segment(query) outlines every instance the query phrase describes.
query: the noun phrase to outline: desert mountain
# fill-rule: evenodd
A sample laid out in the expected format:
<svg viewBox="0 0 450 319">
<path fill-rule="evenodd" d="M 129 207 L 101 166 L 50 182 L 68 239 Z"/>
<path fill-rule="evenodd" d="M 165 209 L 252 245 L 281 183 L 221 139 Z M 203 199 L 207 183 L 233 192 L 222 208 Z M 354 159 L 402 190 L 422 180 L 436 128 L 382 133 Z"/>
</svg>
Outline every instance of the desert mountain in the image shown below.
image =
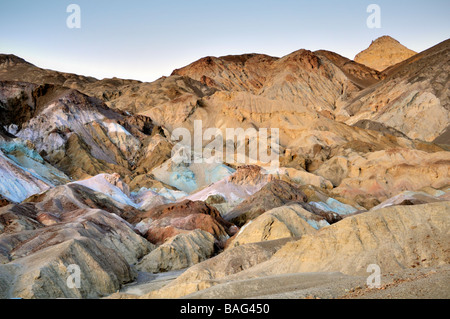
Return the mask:
<svg viewBox="0 0 450 319">
<path fill-rule="evenodd" d="M 381 264 L 387 272 L 424 271 L 425 267 L 441 267 L 436 272 L 448 270 L 448 236 L 450 187 L 449 127 L 450 123 L 448 82 L 450 39 L 414 56 L 389 36 L 377 40 L 353 61 L 329 51 L 299 50 L 280 58 L 259 54 L 250 54 L 203 58 L 151 83 L 113 78 L 103 80 L 43 69 L 13 55 L 0 55 L 0 297 L 45 298 L 95 298 L 107 296 L 127 298 L 141 296 L 150 298 L 179 297 L 262 296 L 257 287 L 266 287 L 268 296 L 307 296 L 312 292 L 322 296 L 342 297 L 347 289 L 363 284 L 360 277 L 369 264 Z M 219 154 L 232 144 L 235 149 L 259 141 L 257 129 L 279 129 L 279 168 L 273 168 L 260 160 L 249 165 L 231 157 L 219 162 L 179 162 L 172 152 L 177 141 L 172 139 L 172 132 L 183 127 L 193 136 L 201 120 L 201 133 L 213 127 L 224 137 L 217 149 Z M 65 285 L 68 269 L 73 263 L 81 266 L 83 284 L 81 289 L 70 289 Z M 190 145 L 192 152 L 185 158 L 193 160 L 211 143 L 205 139 L 198 149 Z M 236 137 L 226 137 L 227 129 L 244 129 Z M 388 63 L 387 67 L 371 66 L 369 62 Z"/>
<path fill-rule="evenodd" d="M 358 86 L 377 82 L 380 77 L 377 72 L 359 64 L 347 65 L 341 56 L 323 51 L 313 52 L 306 50 L 299 50 L 281 58 L 277 58 L 259 54 L 251 54 L 239 56 L 209 57 L 199 60 L 185 67 L 174 71 L 172 75 L 183 75 L 197 80 L 209 86 L 223 91 L 240 92 L 246 92 L 273 100 L 291 102 L 328 114 L 333 114 L 335 109 L 353 93 L 359 91 Z"/>
<path fill-rule="evenodd" d="M 346 177 L 343 172 L 331 177 L 328 166 L 338 157 L 361 156 L 365 159 L 370 153 L 392 149 L 408 149 L 414 152 L 440 152 L 443 148 L 414 139 L 430 141 L 445 133 L 448 121 L 446 82 L 442 82 L 440 74 L 446 70 L 447 43 L 445 42 L 387 70 L 383 74 L 332 52 L 300 50 L 281 58 L 258 54 L 204 58 L 152 83 L 115 79 L 101 80 L 41 69 L 15 56 L 3 55 L 0 68 L 2 110 L 6 116 L 2 117 L 2 127 L 6 133 L 27 141 L 45 161 L 73 179 L 87 178 L 102 173 L 119 173 L 134 191 L 160 183 L 192 193 L 231 174 L 232 170 L 226 167 L 192 165 L 188 167 L 172 164 L 170 158 L 173 145 L 169 135 L 175 128 L 184 127 L 193 132 L 195 120 L 202 120 L 203 130 L 212 127 L 219 128 L 224 136 L 227 128 L 280 128 L 280 153 L 282 165 L 318 174 L 332 181 L 336 189 Z M 415 115 L 419 113 L 434 125 L 425 127 L 426 120 L 417 121 Z M 377 200 L 384 200 L 393 193 L 389 192 L 376 195 Z M 425 65 L 443 63 L 442 68 L 425 68 Z M 433 101 L 426 111 L 416 110 L 425 106 L 426 101 Z M 397 90 L 399 81 L 405 82 L 405 89 Z M 237 163 L 229 162 L 230 167 L 235 167 Z"/>
<path fill-rule="evenodd" d="M 195 298 L 226 298 L 234 295 L 239 298 L 252 297 L 264 297 L 285 298 L 292 294 L 305 294 L 327 296 L 330 292 L 335 299 L 347 293 L 342 289 L 333 288 L 331 283 L 340 278 L 337 273 L 346 274 L 353 283 L 347 283 L 354 287 L 362 284 L 366 278 L 367 261 L 375 261 L 387 272 L 393 272 L 408 268 L 424 265 L 429 267 L 448 264 L 448 254 L 443 251 L 444 247 L 440 243 L 448 239 L 448 234 L 445 229 L 448 225 L 448 202 L 413 206 L 397 206 L 369 212 L 345 219 L 340 222 L 316 231 L 308 229 L 299 240 L 286 243 L 279 240 L 265 241 L 238 246 L 226 251 L 222 254 L 192 267 L 172 282 L 159 289 L 147 293 L 144 298 L 190 297 Z M 399 237 L 400 233 L 409 235 Z M 302 224 L 302 218 L 297 223 Z"/>
<path fill-rule="evenodd" d="M 404 46 L 399 42 L 391 37 L 387 36 L 382 36 L 371 43 L 371 45 L 365 50 L 356 55 L 354 61 L 363 64 L 380 72 L 417 54 L 417 53 L 409 49 Z"/>
<path fill-rule="evenodd" d="M 363 91 L 344 108 L 350 117 L 346 124 L 353 124 L 366 119 L 382 123 L 398 130 L 413 139 L 419 139 L 430 142 L 438 138 L 446 132 L 450 120 L 449 113 L 448 73 L 450 72 L 450 41 L 447 40 L 396 65 L 385 70 L 386 78 Z M 440 143 L 449 143 L 448 139 L 439 138 Z"/>
</svg>

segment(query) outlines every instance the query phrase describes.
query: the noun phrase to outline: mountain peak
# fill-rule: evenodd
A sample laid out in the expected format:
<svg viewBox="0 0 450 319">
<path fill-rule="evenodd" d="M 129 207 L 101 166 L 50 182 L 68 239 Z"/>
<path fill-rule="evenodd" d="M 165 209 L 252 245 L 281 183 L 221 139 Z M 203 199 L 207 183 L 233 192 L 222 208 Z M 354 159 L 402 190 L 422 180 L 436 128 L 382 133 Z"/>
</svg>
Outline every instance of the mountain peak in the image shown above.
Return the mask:
<svg viewBox="0 0 450 319">
<path fill-rule="evenodd" d="M 378 71 L 382 71 L 391 66 L 401 62 L 409 58 L 417 53 L 411 50 L 404 46 L 398 41 L 391 37 L 386 35 L 378 38 L 372 42 L 370 46 L 365 50 L 356 55 L 354 61 L 365 65 Z"/>
<path fill-rule="evenodd" d="M 400 42 L 393 38 L 387 35 L 386 35 L 378 38 L 371 42 L 373 43 L 371 44 L 376 43 L 395 43 L 400 44 Z"/>
<path fill-rule="evenodd" d="M 20 64 L 32 65 L 32 64 L 21 58 L 15 55 L 11 54 L 0 54 L 0 66 L 10 66 Z"/>
</svg>

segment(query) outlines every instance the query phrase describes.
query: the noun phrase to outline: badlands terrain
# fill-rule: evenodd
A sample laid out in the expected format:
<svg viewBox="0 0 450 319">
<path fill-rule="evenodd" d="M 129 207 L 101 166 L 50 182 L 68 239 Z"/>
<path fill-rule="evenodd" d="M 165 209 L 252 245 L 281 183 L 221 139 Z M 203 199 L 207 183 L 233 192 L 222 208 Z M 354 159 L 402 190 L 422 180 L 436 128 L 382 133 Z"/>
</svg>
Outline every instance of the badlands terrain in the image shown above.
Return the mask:
<svg viewBox="0 0 450 319">
<path fill-rule="evenodd" d="M 333 52 L 302 49 L 280 58 L 259 54 L 203 58 L 151 83 L 116 78 L 99 80 L 89 77 L 42 69 L 14 55 L 0 55 L 0 298 L 417 298 L 450 298 L 450 39 L 418 54 L 384 35 L 355 57 L 354 61 Z M 242 163 L 235 158 L 221 162 L 177 162 L 172 155 L 174 129 L 185 128 L 194 135 L 194 121 L 201 120 L 203 129 L 216 128 L 225 135 L 227 128 L 279 129 L 279 169 L 261 163 Z M 381 271 L 381 286 L 373 289 L 367 286 L 368 265 L 378 265 Z M 80 286 L 68 285 L 73 264 L 80 269 Z M 258 138 L 249 135 L 243 144 Z M 223 141 L 238 147 L 239 141 Z"/>
</svg>

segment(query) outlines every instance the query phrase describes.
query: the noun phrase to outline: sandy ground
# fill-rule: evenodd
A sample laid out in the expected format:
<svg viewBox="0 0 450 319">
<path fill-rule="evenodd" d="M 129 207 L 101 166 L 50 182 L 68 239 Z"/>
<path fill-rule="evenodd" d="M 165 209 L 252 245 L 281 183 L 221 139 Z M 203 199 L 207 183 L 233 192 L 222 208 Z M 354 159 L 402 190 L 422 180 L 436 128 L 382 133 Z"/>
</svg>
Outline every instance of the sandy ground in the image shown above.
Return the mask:
<svg viewBox="0 0 450 319">
<path fill-rule="evenodd" d="M 188 299 L 275 299 L 356 299 L 360 298 L 367 299 L 425 299 L 429 298 L 438 299 L 450 299 L 450 264 L 436 268 L 408 269 L 396 274 L 387 274 L 381 277 L 381 288 L 367 288 L 366 277 L 349 276 L 339 273 L 306 273 L 288 274 L 226 282 L 184 297 Z M 161 288 L 175 279 L 185 271 L 181 270 L 162 274 L 152 274 L 140 273 L 137 282 L 126 286 L 119 292 L 133 298 Z"/>
<path fill-rule="evenodd" d="M 395 274 L 391 274 L 382 277 L 382 286 L 378 289 L 355 289 L 341 297 L 346 298 L 383 299 L 450 299 L 450 265 L 446 265 L 438 268 L 412 269 L 406 270 L 401 273 Z"/>
<path fill-rule="evenodd" d="M 184 270 L 173 271 L 165 273 L 155 274 L 147 273 L 143 272 L 139 272 L 136 282 L 125 285 L 120 291 L 121 294 L 126 294 L 136 296 L 141 296 L 155 290 L 157 290 L 163 287 L 175 279 L 183 273 L 187 269 L 182 269 Z"/>
</svg>

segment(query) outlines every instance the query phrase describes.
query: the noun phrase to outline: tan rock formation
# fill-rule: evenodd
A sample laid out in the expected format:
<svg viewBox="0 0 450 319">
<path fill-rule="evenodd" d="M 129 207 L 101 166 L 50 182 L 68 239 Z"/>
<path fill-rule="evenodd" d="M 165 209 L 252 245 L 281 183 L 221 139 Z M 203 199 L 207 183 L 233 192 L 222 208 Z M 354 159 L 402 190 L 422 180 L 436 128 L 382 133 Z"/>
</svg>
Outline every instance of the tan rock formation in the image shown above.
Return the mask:
<svg viewBox="0 0 450 319">
<path fill-rule="evenodd" d="M 252 220 L 270 209 L 282 206 L 290 202 L 306 202 L 306 195 L 295 186 L 286 182 L 279 180 L 275 180 L 265 185 L 261 190 L 245 200 L 234 209 L 226 215 L 226 219 L 231 221 L 237 225 L 240 226 L 244 225 L 247 221 Z"/>
<path fill-rule="evenodd" d="M 137 265 L 137 269 L 141 271 L 156 273 L 177 270 L 187 268 L 206 260 L 214 254 L 215 237 L 209 233 L 198 229 L 186 233 L 182 233 L 171 238 L 155 249 L 147 255 L 143 257 Z"/>
<path fill-rule="evenodd" d="M 0 235 L 0 250 L 3 265 L 0 266 L 0 276 L 12 277 L 8 289 L 2 292 L 4 298 L 16 297 L 27 298 L 57 298 L 61 297 L 72 298 L 94 298 L 110 294 L 119 289 L 122 284 L 132 281 L 136 274 L 129 265 L 135 263 L 152 249 L 152 245 L 134 232 L 130 225 L 117 216 L 101 210 L 78 210 L 62 214 L 58 223 L 50 226 L 36 228 L 27 232 L 18 232 Z M 71 288 L 66 283 L 71 273 L 67 270 L 70 265 L 77 265 L 81 272 L 81 286 L 77 288 Z"/>
<path fill-rule="evenodd" d="M 365 90 L 344 108 L 351 118 L 346 121 L 347 124 L 354 124 L 361 120 L 366 119 L 382 123 L 399 131 L 411 138 L 431 142 L 444 134 L 450 123 L 450 111 L 447 75 L 450 71 L 450 67 L 447 62 L 450 54 L 450 41 L 447 40 L 396 65 L 385 71 L 386 78 L 382 81 Z M 447 143 L 446 139 L 441 139 L 440 143 Z"/>
<path fill-rule="evenodd" d="M 330 180 L 336 180 L 338 187 L 332 190 L 332 194 L 354 200 L 366 208 L 370 208 L 385 200 L 405 190 L 417 191 L 424 187 L 430 186 L 438 189 L 450 183 L 450 174 L 448 162 L 449 157 L 447 152 L 428 153 L 416 150 L 402 149 L 392 149 L 385 151 L 374 152 L 361 156 L 353 156 L 348 159 L 332 159 L 322 165 L 316 173 Z M 377 200 L 372 202 L 371 198 Z"/>
<path fill-rule="evenodd" d="M 287 243 L 272 256 L 241 271 L 225 273 L 222 268 L 227 265 L 221 262 L 227 256 L 236 255 L 238 249 L 244 250 L 259 244 L 248 244 L 231 249 L 216 257 L 191 268 L 174 281 L 157 291 L 148 294 L 143 298 L 177 298 L 221 284 L 240 284 L 240 293 L 245 294 L 245 282 L 252 279 L 262 279 L 285 274 L 328 272 L 340 272 L 347 274 L 367 276 L 367 267 L 371 264 L 379 265 L 383 274 L 419 267 L 430 267 L 448 264 L 450 260 L 448 249 L 449 236 L 448 231 L 450 206 L 448 202 L 411 206 L 394 206 L 350 217 L 310 235 L 305 235 L 298 241 Z M 254 289 L 250 283 L 249 290 Z"/>
<path fill-rule="evenodd" d="M 176 298 L 185 296 L 191 293 L 211 287 L 220 282 L 220 279 L 237 274 L 243 271 L 270 259 L 276 251 L 280 249 L 289 239 L 281 239 L 283 240 L 270 241 L 240 246 L 227 250 L 219 255 L 190 268 L 174 281 L 165 286 L 161 289 L 142 296 L 142 298 Z"/>
<path fill-rule="evenodd" d="M 388 36 L 383 36 L 373 41 L 369 47 L 369 48 L 357 54 L 354 60 L 357 62 L 367 66 L 378 71 L 383 71 L 389 67 L 408 59 L 413 56 L 417 53 L 407 48 L 401 44 L 396 40 Z"/>
<path fill-rule="evenodd" d="M 307 211 L 300 205 L 293 204 L 272 209 L 268 211 L 246 224 L 233 238 L 231 242 L 228 246 L 229 248 L 242 245 L 285 238 L 299 238 L 306 234 L 313 234 L 319 228 L 329 225 L 326 220 L 318 216 Z"/>
<path fill-rule="evenodd" d="M 330 271 L 338 271 L 348 274 L 365 274 L 368 264 L 378 264 L 384 272 L 394 272 L 405 268 L 424 267 L 442 265 L 449 262 L 448 246 L 449 238 L 448 232 L 450 207 L 449 202 L 410 206 L 395 206 L 374 211 L 347 218 L 338 223 L 323 229 L 312 236 L 305 236 L 299 241 L 285 246 L 263 267 L 267 273 L 273 272 L 280 273 Z"/>
</svg>

